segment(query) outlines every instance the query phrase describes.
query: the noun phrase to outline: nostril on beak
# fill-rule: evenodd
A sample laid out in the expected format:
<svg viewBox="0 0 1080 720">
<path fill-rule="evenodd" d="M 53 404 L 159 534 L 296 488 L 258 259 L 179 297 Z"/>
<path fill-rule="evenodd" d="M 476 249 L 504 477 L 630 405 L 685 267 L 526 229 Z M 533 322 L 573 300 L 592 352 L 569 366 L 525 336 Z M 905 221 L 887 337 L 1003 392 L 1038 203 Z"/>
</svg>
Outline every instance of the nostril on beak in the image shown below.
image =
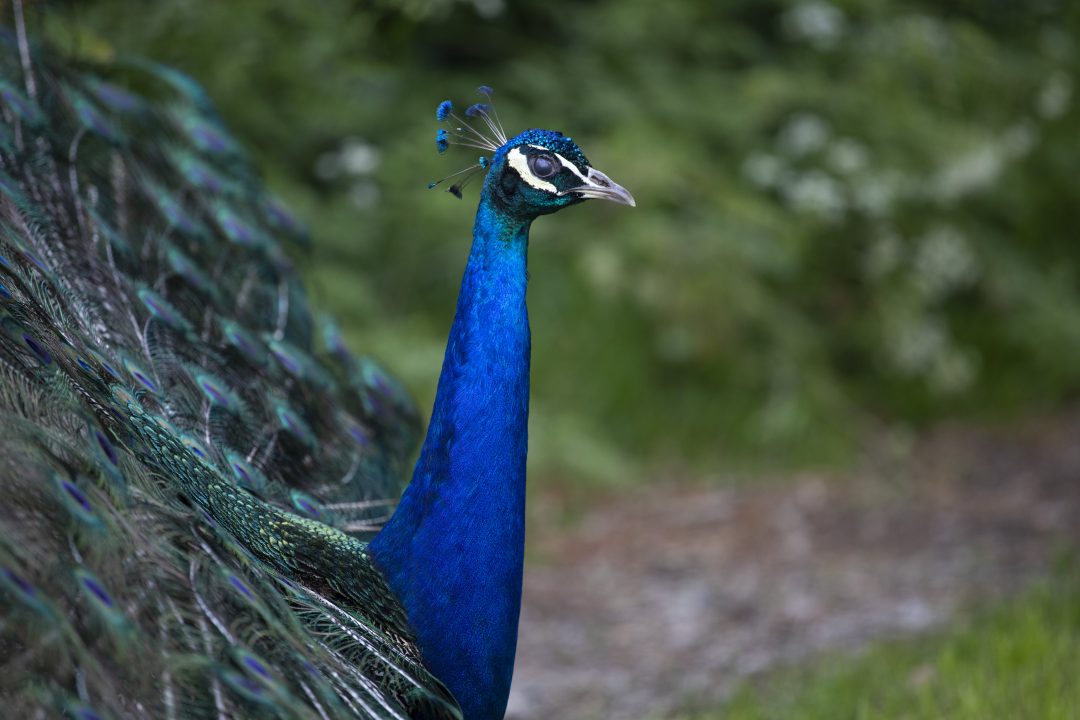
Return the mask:
<svg viewBox="0 0 1080 720">
<path fill-rule="evenodd" d="M 603 173 L 590 167 L 587 176 L 589 182 L 596 186 L 606 188 L 610 188 L 612 184 L 609 178 Z"/>
<path fill-rule="evenodd" d="M 605 199 L 633 207 L 635 203 L 631 194 L 609 178 L 603 173 L 593 168 L 588 168 L 586 184 L 572 189 L 572 192 L 576 192 L 580 197 Z"/>
</svg>

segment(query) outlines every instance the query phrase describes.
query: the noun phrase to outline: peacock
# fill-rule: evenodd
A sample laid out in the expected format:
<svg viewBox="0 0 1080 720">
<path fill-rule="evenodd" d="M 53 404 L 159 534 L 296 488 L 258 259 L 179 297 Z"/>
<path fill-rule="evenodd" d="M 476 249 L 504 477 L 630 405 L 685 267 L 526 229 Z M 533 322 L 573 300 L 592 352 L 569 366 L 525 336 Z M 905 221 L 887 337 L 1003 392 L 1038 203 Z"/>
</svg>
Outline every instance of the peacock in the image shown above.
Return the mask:
<svg viewBox="0 0 1080 720">
<path fill-rule="evenodd" d="M 13 29 L 0 31 L 0 488 L 0 716 L 14 718 L 403 718 L 490 720 L 504 715 L 513 668 L 522 587 L 530 341 L 526 302 L 526 254 L 532 220 L 594 197 L 634 206 L 633 196 L 591 165 L 570 136 L 535 128 L 507 138 L 487 89 L 460 114 L 449 100 L 437 105 L 436 150 L 456 145 L 485 153 L 477 163 L 445 180 L 456 197 L 473 177 L 483 177 L 473 236 L 428 428 L 409 485 L 396 499 L 421 426 L 408 393 L 380 364 L 349 352 L 333 320 L 312 313 L 288 251 L 311 243 L 304 226 L 263 185 L 242 145 L 229 133 L 204 89 L 183 73 L 146 59 L 118 57 L 102 64 L 69 57 L 28 36 L 16 1 Z"/>
</svg>

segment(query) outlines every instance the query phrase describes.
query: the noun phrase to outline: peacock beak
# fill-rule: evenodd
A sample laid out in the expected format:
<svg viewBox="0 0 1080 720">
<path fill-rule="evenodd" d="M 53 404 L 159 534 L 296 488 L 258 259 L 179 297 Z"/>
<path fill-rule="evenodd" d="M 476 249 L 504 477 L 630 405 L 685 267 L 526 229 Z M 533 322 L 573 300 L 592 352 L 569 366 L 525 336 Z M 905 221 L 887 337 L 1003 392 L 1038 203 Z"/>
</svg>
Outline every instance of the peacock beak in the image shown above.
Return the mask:
<svg viewBox="0 0 1080 720">
<path fill-rule="evenodd" d="M 584 198 L 603 199 L 633 207 L 637 206 L 635 200 L 629 191 L 614 182 L 605 174 L 589 166 L 584 184 L 570 190 Z"/>
</svg>

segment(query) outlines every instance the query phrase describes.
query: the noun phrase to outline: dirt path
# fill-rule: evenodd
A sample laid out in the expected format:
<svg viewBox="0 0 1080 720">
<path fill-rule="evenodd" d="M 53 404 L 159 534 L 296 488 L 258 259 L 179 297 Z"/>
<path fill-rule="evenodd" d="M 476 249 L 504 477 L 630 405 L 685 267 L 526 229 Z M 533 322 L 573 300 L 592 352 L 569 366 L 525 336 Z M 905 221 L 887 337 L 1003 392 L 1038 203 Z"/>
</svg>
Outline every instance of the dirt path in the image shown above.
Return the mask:
<svg viewBox="0 0 1080 720">
<path fill-rule="evenodd" d="M 548 718 L 625 720 L 662 717 L 689 701 L 719 704 L 738 678 L 827 649 L 859 647 L 876 638 L 921 630 L 947 619 L 967 603 L 1012 592 L 1043 574 L 1059 551 L 1080 546 L 1080 412 L 1005 431 L 940 430 L 909 452 L 876 450 L 851 477 L 806 476 L 765 488 L 684 490 L 650 488 L 597 511 L 573 533 L 535 538 L 549 564 L 528 568 L 517 665 L 508 718 L 515 720 Z"/>
</svg>

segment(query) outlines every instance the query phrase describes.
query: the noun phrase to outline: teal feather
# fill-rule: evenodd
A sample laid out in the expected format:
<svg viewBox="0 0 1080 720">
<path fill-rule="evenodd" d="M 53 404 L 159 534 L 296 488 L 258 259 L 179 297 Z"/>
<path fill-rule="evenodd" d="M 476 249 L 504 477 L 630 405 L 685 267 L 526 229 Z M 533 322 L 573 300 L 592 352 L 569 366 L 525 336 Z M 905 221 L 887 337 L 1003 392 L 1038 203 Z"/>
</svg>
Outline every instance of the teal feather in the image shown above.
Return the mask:
<svg viewBox="0 0 1080 720">
<path fill-rule="evenodd" d="M 57 496 L 65 509 L 78 522 L 90 527 L 97 527 L 101 525 L 101 520 L 94 511 L 93 503 L 79 484 L 63 477 L 58 474 L 53 475 L 56 486 Z"/>
<path fill-rule="evenodd" d="M 0 571 L 0 587 L 6 592 L 8 600 L 21 604 L 39 614 L 52 619 L 55 615 L 42 593 L 20 574 L 11 568 L 3 567 Z"/>
<path fill-rule="evenodd" d="M 0 102 L 17 117 L 19 121 L 29 128 L 34 129 L 42 127 L 45 123 L 45 116 L 35 103 L 30 100 L 23 92 L 5 80 L 0 80 Z"/>
<path fill-rule="evenodd" d="M 121 115 L 137 114 L 145 112 L 147 108 L 145 101 L 137 95 L 115 84 L 106 81 L 93 75 L 82 75 L 81 80 L 86 89 L 102 104 L 109 110 Z"/>
<path fill-rule="evenodd" d="M 216 290 L 210 277 L 194 261 L 178 248 L 170 246 L 167 250 L 167 256 L 170 267 L 194 289 L 203 294 L 216 296 Z"/>
<path fill-rule="evenodd" d="M 227 456 L 227 461 L 239 486 L 257 495 L 261 495 L 266 491 L 268 482 L 264 474 L 239 455 L 231 452 Z"/>
<path fill-rule="evenodd" d="M 151 315 L 173 329 L 182 332 L 188 332 L 191 328 L 189 321 L 182 315 L 166 300 L 157 293 L 143 286 L 137 291 L 137 295 Z M 132 370 L 133 374 L 137 371 Z"/>
<path fill-rule="evenodd" d="M 284 205 L 281 201 L 265 190 L 259 202 L 269 228 L 281 232 L 285 238 L 306 249 L 310 242 L 306 229 L 299 221 Z"/>
<path fill-rule="evenodd" d="M 123 145 L 126 141 L 126 137 L 122 130 L 111 120 L 84 94 L 71 88 L 65 88 L 65 93 L 77 120 L 87 132 L 97 136 L 114 145 Z"/>
<path fill-rule="evenodd" d="M 241 356 L 257 369 L 263 367 L 267 361 L 267 351 L 265 345 L 252 333 L 237 323 L 231 320 L 223 319 L 222 324 L 223 340 L 231 346 Z"/>
<path fill-rule="evenodd" d="M 203 222 L 195 217 L 181 202 L 165 189 L 151 181 L 145 181 L 144 190 L 150 201 L 158 208 L 162 218 L 167 223 L 167 230 L 175 230 L 189 238 L 197 240 L 207 240 L 209 233 Z"/>
<path fill-rule="evenodd" d="M 41 709 L 73 717 L 460 718 L 456 704 L 444 686 L 426 670 L 404 614 L 366 555 L 364 544 L 333 526 L 370 528 L 391 504 L 417 431 L 415 410 L 403 392 L 382 411 L 356 393 L 363 361 L 319 350 L 305 293 L 280 246 L 307 242 L 304 227 L 266 190 L 206 96 L 189 77 L 152 63 L 122 59 L 112 66 L 72 69 L 62 56 L 30 43 L 36 94 L 27 91 L 15 46 L 0 44 L 0 420 L 0 608 L 0 694 L 8 717 L 35 717 Z"/>
<path fill-rule="evenodd" d="M 128 621 L 118 601 L 103 584 L 101 580 L 88 570 L 79 568 L 74 572 L 82 596 L 98 617 L 114 632 L 126 632 L 129 628 Z"/>
<path fill-rule="evenodd" d="M 218 171 L 210 164 L 200 159 L 196 153 L 184 148 L 172 147 L 169 151 L 169 157 L 186 181 L 196 189 L 210 193 L 226 193 L 230 195 L 242 194 L 241 185 Z"/>
</svg>

